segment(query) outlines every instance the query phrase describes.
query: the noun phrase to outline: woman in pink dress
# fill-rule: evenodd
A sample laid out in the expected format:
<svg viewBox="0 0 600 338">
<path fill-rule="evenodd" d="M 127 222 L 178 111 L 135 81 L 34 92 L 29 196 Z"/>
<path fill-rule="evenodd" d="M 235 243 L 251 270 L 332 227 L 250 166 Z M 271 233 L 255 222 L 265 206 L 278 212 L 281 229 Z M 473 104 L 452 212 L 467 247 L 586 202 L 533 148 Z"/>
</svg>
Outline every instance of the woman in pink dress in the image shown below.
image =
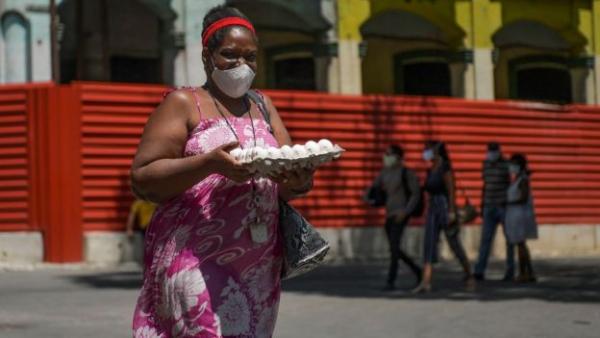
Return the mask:
<svg viewBox="0 0 600 338">
<path fill-rule="evenodd" d="M 220 6 L 211 10 L 203 20 L 203 59 L 208 80 L 202 88 L 177 90 L 168 94 L 149 119 L 132 166 L 132 186 L 135 194 L 160 204 L 147 231 L 144 264 L 144 280 L 133 318 L 133 337 L 271 337 L 276 319 L 280 294 L 280 278 L 282 263 L 282 246 L 278 229 L 278 198 L 288 199 L 307 193 L 312 188 L 312 172 L 302 171 L 287 173 L 271 179 L 254 178 L 245 167 L 228 154 L 235 147 L 278 146 L 291 143 L 289 135 L 270 100 L 263 96 L 272 124 L 266 122 L 258 107 L 247 95 L 257 68 L 257 39 L 251 23 L 237 9 Z"/>
</svg>

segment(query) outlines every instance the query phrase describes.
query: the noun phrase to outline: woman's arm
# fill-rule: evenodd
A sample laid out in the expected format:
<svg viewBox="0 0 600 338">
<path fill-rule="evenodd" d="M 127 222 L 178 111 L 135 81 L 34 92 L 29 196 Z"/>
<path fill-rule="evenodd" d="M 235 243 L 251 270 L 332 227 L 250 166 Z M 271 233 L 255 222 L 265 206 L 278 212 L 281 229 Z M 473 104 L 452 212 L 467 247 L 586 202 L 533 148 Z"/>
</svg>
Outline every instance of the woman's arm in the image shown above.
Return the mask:
<svg viewBox="0 0 600 338">
<path fill-rule="evenodd" d="M 530 183 L 528 179 L 522 179 L 519 184 L 519 191 L 520 193 L 519 200 L 516 202 L 520 204 L 527 203 L 529 198 L 530 192 Z"/>
<path fill-rule="evenodd" d="M 448 170 L 444 175 L 444 180 L 448 194 L 448 196 L 449 202 L 448 200 L 449 206 L 448 204 L 450 214 L 456 216 L 455 211 L 456 213 L 455 185 L 455 181 L 454 174 L 452 170 Z"/>
<path fill-rule="evenodd" d="M 281 199 L 288 200 L 299 197 L 306 194 L 312 189 L 313 183 L 313 176 L 314 170 L 310 169 L 302 169 L 292 172 L 285 172 L 278 177 L 272 177 L 279 185 L 280 192 L 279 192 Z M 267 96 L 263 96 L 269 113 L 274 136 L 280 146 L 285 145 L 292 145 L 292 140 L 285 126 L 271 100 Z"/>
<path fill-rule="evenodd" d="M 243 181 L 249 178 L 250 174 L 227 153 L 238 145 L 234 143 L 224 145 L 206 154 L 187 157 L 181 157 L 190 131 L 194 124 L 192 113 L 197 113 L 192 94 L 185 91 L 175 91 L 167 96 L 163 102 L 154 111 L 146 125 L 132 165 L 131 174 L 132 187 L 135 193 L 148 200 L 160 203 L 180 194 L 201 180 L 213 173 L 219 173 L 237 181 Z"/>
</svg>

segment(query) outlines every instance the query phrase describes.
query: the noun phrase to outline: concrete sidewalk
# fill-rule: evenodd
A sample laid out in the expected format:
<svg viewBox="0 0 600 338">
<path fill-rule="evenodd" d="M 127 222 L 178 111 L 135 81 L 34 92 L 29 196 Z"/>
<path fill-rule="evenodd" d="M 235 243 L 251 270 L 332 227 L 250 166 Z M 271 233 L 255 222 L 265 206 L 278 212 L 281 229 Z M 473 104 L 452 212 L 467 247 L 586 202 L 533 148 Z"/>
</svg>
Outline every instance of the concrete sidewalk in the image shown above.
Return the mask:
<svg viewBox="0 0 600 338">
<path fill-rule="evenodd" d="M 591 259 L 545 260 L 536 262 L 540 282 L 534 285 L 522 285 L 493 281 L 483 282 L 473 294 L 463 290 L 457 265 L 445 263 L 437 267 L 435 290 L 430 295 L 416 296 L 404 291 L 389 293 L 380 292 L 386 270 L 384 262 L 366 264 L 358 263 L 325 266 L 310 274 L 284 283 L 284 290 L 275 337 L 290 338 L 319 337 L 546 337 L 597 337 L 600 330 L 600 258 Z M 131 317 L 141 279 L 139 267 L 129 265 L 111 269 L 82 267 L 58 268 L 39 267 L 31 271 L 0 271 L 0 337 L 91 337 L 129 337 Z M 401 273 L 398 287 L 407 289 L 413 286 L 411 276 Z M 501 278 L 502 270 L 498 263 L 493 263 L 490 278 Z"/>
</svg>

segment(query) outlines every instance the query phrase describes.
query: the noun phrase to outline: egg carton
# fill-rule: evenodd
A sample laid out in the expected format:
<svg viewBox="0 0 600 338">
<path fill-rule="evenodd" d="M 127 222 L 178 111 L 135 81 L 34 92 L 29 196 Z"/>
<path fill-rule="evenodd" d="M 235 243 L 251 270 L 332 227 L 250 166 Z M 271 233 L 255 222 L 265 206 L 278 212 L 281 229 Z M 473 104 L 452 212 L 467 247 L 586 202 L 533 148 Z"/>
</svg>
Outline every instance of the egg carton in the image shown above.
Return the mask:
<svg viewBox="0 0 600 338">
<path fill-rule="evenodd" d="M 302 145 L 297 144 L 292 146 L 285 145 L 279 148 L 273 147 L 266 148 L 258 147 L 244 149 L 236 148 L 229 153 L 237 160 L 248 167 L 250 171 L 254 173 L 258 176 L 267 176 L 283 172 L 302 168 L 313 169 L 340 157 L 345 150 L 339 146 L 326 139 L 323 139 L 318 142 L 313 141 L 309 141 Z"/>
</svg>

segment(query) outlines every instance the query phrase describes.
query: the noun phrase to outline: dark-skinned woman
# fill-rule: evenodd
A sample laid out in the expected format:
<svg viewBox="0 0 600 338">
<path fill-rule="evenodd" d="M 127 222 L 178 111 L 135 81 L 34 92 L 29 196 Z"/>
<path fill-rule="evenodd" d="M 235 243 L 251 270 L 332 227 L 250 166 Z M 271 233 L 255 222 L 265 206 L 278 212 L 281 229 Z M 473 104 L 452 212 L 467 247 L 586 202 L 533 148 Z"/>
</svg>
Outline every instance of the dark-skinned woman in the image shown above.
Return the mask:
<svg viewBox="0 0 600 338">
<path fill-rule="evenodd" d="M 505 223 L 505 231 L 508 242 L 512 245 L 516 245 L 518 250 L 519 264 L 519 275 L 516 280 L 519 282 L 535 282 L 536 279 L 529 250 L 527 246 L 527 240 L 536 239 L 538 236 L 538 229 L 534 207 L 533 196 L 531 190 L 530 173 L 527 157 L 523 154 L 515 154 L 510 158 L 509 170 L 511 177 L 511 183 L 507 192 L 507 211 Z"/>
<path fill-rule="evenodd" d="M 422 158 L 431 165 L 426 178 L 424 188 L 429 197 L 424 236 L 423 273 L 421 284 L 412 291 L 416 293 L 431 292 L 433 272 L 432 263 L 436 261 L 438 257 L 439 232 L 444 231 L 449 246 L 463 268 L 468 289 L 474 288 L 475 284 L 468 259 L 458 236 L 458 221 L 455 197 L 456 186 L 451 161 L 445 145 L 442 141 L 427 141 Z"/>
<path fill-rule="evenodd" d="M 151 116 L 146 126 L 132 166 L 131 174 L 133 190 L 137 195 L 160 204 L 147 231 L 144 264 L 144 282 L 134 315 L 133 326 L 134 337 L 271 337 L 278 310 L 282 261 L 282 244 L 278 235 L 278 202 L 280 198 L 287 200 L 306 193 L 312 188 L 312 171 L 304 170 L 285 173 L 271 179 L 254 177 L 248 169 L 228 154 L 235 148 L 278 146 L 291 143 L 288 133 L 269 98 L 259 93 L 270 116 L 270 125 L 265 119 L 257 104 L 248 95 L 257 67 L 258 42 L 253 26 L 244 15 L 235 8 L 220 6 L 211 10 L 204 18 L 202 41 L 204 49 L 202 55 L 208 80 L 203 87 L 176 90 L 167 95 Z"/>
</svg>

